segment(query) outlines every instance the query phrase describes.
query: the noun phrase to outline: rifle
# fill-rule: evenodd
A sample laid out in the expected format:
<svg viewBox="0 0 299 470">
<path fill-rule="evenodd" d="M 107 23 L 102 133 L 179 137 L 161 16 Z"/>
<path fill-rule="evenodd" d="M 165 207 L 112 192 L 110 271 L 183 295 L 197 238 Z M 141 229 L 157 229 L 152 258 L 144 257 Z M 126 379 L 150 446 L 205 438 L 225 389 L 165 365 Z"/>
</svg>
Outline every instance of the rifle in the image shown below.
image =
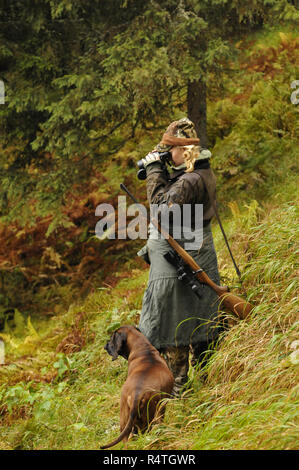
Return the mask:
<svg viewBox="0 0 299 470">
<path fill-rule="evenodd" d="M 253 306 L 247 301 L 236 295 L 231 293 L 228 286 L 219 286 L 213 281 L 210 278 L 196 262 L 180 245 L 174 238 L 161 227 L 158 221 L 153 218 L 150 220 L 160 233 L 168 242 L 176 254 L 175 256 L 166 256 L 166 259 L 173 264 L 178 265 L 178 259 L 182 260 L 184 265 L 188 268 L 182 273 L 181 278 L 187 277 L 191 286 L 193 291 L 198 295 L 199 295 L 196 282 L 192 284 L 190 280 L 190 272 L 195 280 L 202 284 L 208 285 L 211 289 L 215 291 L 224 307 L 236 315 L 241 319 L 245 319 L 249 315 L 253 308 Z M 137 205 L 139 203 L 130 192 L 122 182 L 120 186 Z"/>
</svg>

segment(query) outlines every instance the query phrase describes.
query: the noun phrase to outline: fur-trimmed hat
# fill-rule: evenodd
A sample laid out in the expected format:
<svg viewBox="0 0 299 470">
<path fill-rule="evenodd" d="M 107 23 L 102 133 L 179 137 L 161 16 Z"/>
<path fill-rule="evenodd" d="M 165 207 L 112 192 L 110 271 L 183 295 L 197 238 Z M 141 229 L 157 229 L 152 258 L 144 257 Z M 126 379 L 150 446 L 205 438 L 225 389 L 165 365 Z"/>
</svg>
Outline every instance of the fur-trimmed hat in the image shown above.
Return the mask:
<svg viewBox="0 0 299 470">
<path fill-rule="evenodd" d="M 164 152 L 169 151 L 172 147 L 176 146 L 195 145 L 199 145 L 200 140 L 197 135 L 193 122 L 186 118 L 181 119 L 173 122 L 169 125 L 164 134 L 159 144 L 154 149 L 159 152 Z"/>
</svg>

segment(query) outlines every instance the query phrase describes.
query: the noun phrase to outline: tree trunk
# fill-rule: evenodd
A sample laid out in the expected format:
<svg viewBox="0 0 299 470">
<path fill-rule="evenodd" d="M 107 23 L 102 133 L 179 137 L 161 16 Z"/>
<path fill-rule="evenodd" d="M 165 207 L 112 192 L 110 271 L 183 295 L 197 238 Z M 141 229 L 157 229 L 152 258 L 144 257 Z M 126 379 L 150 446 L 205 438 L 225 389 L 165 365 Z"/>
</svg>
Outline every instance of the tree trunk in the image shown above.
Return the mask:
<svg viewBox="0 0 299 470">
<path fill-rule="evenodd" d="M 206 83 L 199 79 L 193 81 L 189 81 L 188 85 L 187 96 L 187 101 L 188 117 L 195 125 L 196 130 L 198 135 L 200 139 L 200 146 L 206 148 L 208 147 L 207 128 L 207 116 L 206 93 Z"/>
</svg>

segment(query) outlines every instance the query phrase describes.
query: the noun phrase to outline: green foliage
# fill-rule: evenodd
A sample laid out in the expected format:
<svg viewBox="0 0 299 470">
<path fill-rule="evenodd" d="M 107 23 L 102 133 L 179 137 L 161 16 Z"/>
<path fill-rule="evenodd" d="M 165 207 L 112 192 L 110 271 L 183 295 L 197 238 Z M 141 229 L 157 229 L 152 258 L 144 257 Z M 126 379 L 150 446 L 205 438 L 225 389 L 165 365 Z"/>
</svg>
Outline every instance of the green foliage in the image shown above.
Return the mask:
<svg viewBox="0 0 299 470">
<path fill-rule="evenodd" d="M 290 202 L 263 208 L 254 200 L 245 208 L 240 207 L 236 202 L 231 204 L 232 217 L 224 221 L 230 228 L 229 236 L 233 243 L 233 249 L 241 263 L 243 275 L 243 286 L 255 308 L 247 322 L 234 322 L 203 370 L 196 368 L 191 371 L 190 382 L 193 392 L 182 399 L 173 399 L 168 404 L 164 422 L 144 435 L 137 436 L 127 444 L 130 449 L 294 449 L 297 444 L 296 421 L 298 417 L 298 364 L 295 347 L 298 332 L 295 261 L 297 229 L 294 215 L 295 207 Z M 8 360 L 15 358 L 15 366 L 0 369 L 1 390 L 0 395 L 0 435 L 3 448 L 40 449 L 98 449 L 99 445 L 113 438 L 118 433 L 120 389 L 126 377 L 126 362 L 121 358 L 113 362 L 103 348 L 113 329 L 124 323 L 134 324 L 141 299 L 130 303 L 132 289 L 144 290 L 145 273 L 136 270 L 129 278 L 120 279 L 115 289 L 101 288 L 87 297 L 84 303 L 73 304 L 67 311 L 53 318 L 41 338 L 38 354 L 33 350 L 22 363 L 22 371 L 31 372 L 30 380 L 17 380 L 22 377 L 13 348 L 8 348 Z M 95 334 L 95 338 L 79 351 L 69 355 L 55 352 L 74 322 L 74 318 L 84 310 L 85 320 Z M 231 265 L 218 227 L 215 239 L 222 274 Z M 233 268 L 227 271 L 228 277 L 233 278 Z M 56 372 L 48 383 L 50 371 Z M 202 381 L 203 373 L 207 375 L 206 383 Z"/>
<path fill-rule="evenodd" d="M 13 386 L 8 389 L 4 386 L 1 386 L 0 393 L 0 406 L 4 404 L 10 414 L 18 407 L 24 406 L 33 404 L 36 398 L 36 396 L 30 387 L 31 384 L 18 383 L 17 385 Z"/>
<path fill-rule="evenodd" d="M 213 227 L 222 280 L 254 303 L 254 311 L 247 323 L 228 318 L 231 325 L 204 370 L 192 369 L 189 378 L 194 393 L 168 405 L 164 423 L 129 442 L 129 449 L 294 449 L 297 444 L 296 432 L 298 380 L 296 268 L 296 163 L 298 143 L 298 107 L 290 103 L 290 84 L 299 71 L 296 61 L 298 42 L 292 29 L 299 15 L 291 2 L 257 0 L 228 2 L 224 0 L 147 2 L 126 0 L 94 1 L 46 0 L 42 2 L 2 2 L 0 10 L 6 24 L 1 29 L 0 66 L 7 93 L 7 104 L 0 107 L 1 128 L 0 171 L 1 176 L 0 323 L 6 323 L 2 336 L 5 343 L 6 365 L 0 368 L 0 447 L 4 449 L 95 449 L 118 433 L 120 389 L 126 377 L 126 364 L 122 359 L 112 362 L 103 347 L 112 331 L 122 324 L 137 324 L 148 271 L 136 255 L 136 244 L 94 240 L 94 209 L 99 202 L 115 202 L 122 179 L 146 201 L 145 187 L 135 179 L 135 161 L 152 149 L 169 121 L 185 115 L 187 81 L 204 75 L 208 85 L 208 130 L 218 182 L 218 196 L 225 228 L 243 275 L 242 287 L 238 284 L 218 227 Z M 267 28 L 278 19 L 288 22 L 288 27 Z"/>
<path fill-rule="evenodd" d="M 245 9 L 241 1 L 212 0 L 201 2 L 190 0 L 175 2 L 171 0 L 143 2 L 124 2 L 120 0 L 94 1 L 92 6 L 81 0 L 74 2 L 57 0 L 38 3 L 25 2 L 11 2 L 7 0 L 2 2 L 0 9 L 3 25 L 1 29 L 1 76 L 6 86 L 6 105 L 0 108 L 1 134 L 0 172 L 3 183 L 0 193 L 0 207 L 6 221 L 17 220 L 23 224 L 32 223 L 37 217 L 62 212 L 66 195 L 77 182 L 88 181 L 88 176 L 106 155 L 118 149 L 137 127 L 152 126 L 162 117 L 168 117 L 178 104 L 185 106 L 186 88 L 189 82 L 201 78 L 209 83 L 211 74 L 217 74 L 217 81 L 235 49 L 231 40 L 243 37 L 249 30 L 278 17 L 285 18 L 290 22 L 296 21 L 296 9 L 285 0 L 277 2 L 260 0 L 249 2 Z M 48 234 L 57 227 L 67 227 L 67 217 L 57 215 Z M 89 172 L 85 171 L 87 160 Z"/>
<path fill-rule="evenodd" d="M 214 166 L 217 172 L 219 185 L 227 198 L 225 191 L 229 189 L 231 199 L 236 199 L 240 190 L 252 194 L 253 189 L 257 198 L 273 195 L 278 186 L 283 183 L 286 173 L 290 182 L 295 178 L 292 170 L 296 164 L 295 148 L 298 144 L 298 107 L 292 104 L 290 100 L 292 77 L 297 76 L 298 66 L 293 53 L 287 58 L 288 53 L 299 47 L 297 40 L 294 35 L 276 34 L 276 38 L 273 34 L 273 41 L 278 41 L 277 46 L 266 46 L 262 43 L 252 50 L 246 49 L 246 64 L 234 72 L 232 77 L 238 77 L 238 88 L 230 77 L 224 84 L 225 96 L 216 101 L 211 96 L 209 130 L 213 144 Z M 267 62 L 269 54 L 275 59 Z M 223 198 L 220 192 L 219 199 Z"/>
<path fill-rule="evenodd" d="M 62 378 L 65 374 L 66 372 L 70 370 L 71 365 L 70 361 L 65 354 L 61 353 L 59 353 L 57 357 L 57 361 L 53 364 L 53 367 L 57 370 L 57 374 L 58 378 Z"/>
</svg>

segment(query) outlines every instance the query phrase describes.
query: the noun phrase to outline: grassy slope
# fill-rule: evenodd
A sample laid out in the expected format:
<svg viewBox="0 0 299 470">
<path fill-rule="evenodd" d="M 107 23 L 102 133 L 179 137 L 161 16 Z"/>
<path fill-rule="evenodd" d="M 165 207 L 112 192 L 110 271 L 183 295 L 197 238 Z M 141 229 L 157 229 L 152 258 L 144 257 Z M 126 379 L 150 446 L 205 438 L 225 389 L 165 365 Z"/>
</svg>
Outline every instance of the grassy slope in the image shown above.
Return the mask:
<svg viewBox="0 0 299 470">
<path fill-rule="evenodd" d="M 221 174 L 221 201 L 230 194 L 229 213 L 224 221 L 235 254 L 244 275 L 243 288 L 256 307 L 248 322 L 234 322 L 207 366 L 208 379 L 203 383 L 201 371 L 191 371 L 190 380 L 193 390 L 191 395 L 180 400 L 173 400 L 168 407 L 164 423 L 153 428 L 150 432 L 131 441 L 128 448 L 136 449 L 295 449 L 298 438 L 298 358 L 294 341 L 298 339 L 298 327 L 295 267 L 296 259 L 296 177 L 293 170 L 296 149 L 295 140 L 289 137 L 279 141 L 278 158 L 265 163 L 246 186 L 247 190 L 239 192 L 234 179 L 234 169 L 229 180 Z M 148 273 L 144 264 L 136 258 L 125 263 L 114 278 L 116 285 L 113 290 L 105 284 L 94 289 L 84 302 L 72 303 L 69 308 L 48 320 L 25 322 L 21 315 L 17 316 L 17 327 L 12 331 L 7 328 L 4 336 L 7 346 L 7 365 L 0 370 L 0 449 L 95 449 L 118 434 L 119 404 L 120 388 L 126 377 L 126 362 L 121 358 L 113 363 L 103 349 L 110 332 L 119 324 L 136 324 Z M 235 134 L 249 131 L 243 118 L 234 119 L 234 100 L 227 106 L 228 97 L 223 97 L 221 112 L 215 110 L 213 121 L 229 119 L 231 128 L 220 145 L 219 141 L 215 142 L 216 166 L 220 166 L 226 157 L 225 147 L 235 145 Z M 218 227 L 213 229 L 223 282 L 237 283 Z M 247 97 L 239 106 L 248 117 L 248 122 L 253 123 L 255 111 L 254 94 L 258 85 L 265 92 L 268 85 L 259 80 L 248 92 L 252 101 L 249 112 L 246 108 Z M 248 86 L 247 76 L 240 76 L 240 88 Z M 253 173 L 243 168 L 242 177 L 246 182 Z M 262 117 L 256 126 L 262 127 L 268 121 Z M 233 169 L 237 160 L 233 152 L 230 161 Z M 289 145 L 289 152 L 279 153 Z"/>
</svg>

